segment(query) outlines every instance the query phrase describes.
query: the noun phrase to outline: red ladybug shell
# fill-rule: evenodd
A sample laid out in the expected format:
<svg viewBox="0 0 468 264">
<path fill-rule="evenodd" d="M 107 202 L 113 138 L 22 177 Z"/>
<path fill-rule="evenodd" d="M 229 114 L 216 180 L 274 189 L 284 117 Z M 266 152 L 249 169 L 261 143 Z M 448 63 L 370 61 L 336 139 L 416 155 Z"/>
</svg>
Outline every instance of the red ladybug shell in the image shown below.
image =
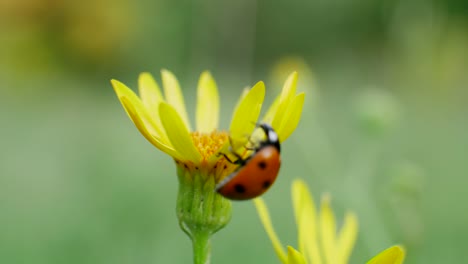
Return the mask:
<svg viewBox="0 0 468 264">
<path fill-rule="evenodd" d="M 242 164 L 237 170 L 225 178 L 217 185 L 216 189 L 220 194 L 229 199 L 236 200 L 245 200 L 254 198 L 259 196 L 269 189 L 276 179 L 280 168 L 281 162 L 280 156 L 279 141 L 276 134 L 270 126 L 262 123 L 260 126 L 265 132 L 267 136 L 267 140 L 260 142 L 260 146 L 248 159 L 235 162 Z"/>
</svg>

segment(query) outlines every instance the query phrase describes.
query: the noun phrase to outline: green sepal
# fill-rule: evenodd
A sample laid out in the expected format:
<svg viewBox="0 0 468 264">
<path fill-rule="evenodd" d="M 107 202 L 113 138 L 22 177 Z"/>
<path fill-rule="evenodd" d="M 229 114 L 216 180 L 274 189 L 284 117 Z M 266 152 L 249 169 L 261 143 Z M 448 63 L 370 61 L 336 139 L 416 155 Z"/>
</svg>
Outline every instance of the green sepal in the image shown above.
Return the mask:
<svg viewBox="0 0 468 264">
<path fill-rule="evenodd" d="M 232 205 L 230 201 L 217 193 L 215 190 L 215 175 L 208 175 L 195 167 L 187 167 L 183 164 L 177 164 L 177 171 L 179 182 L 179 189 L 176 209 L 180 227 L 192 240 L 194 253 L 194 263 L 199 264 L 205 264 L 209 263 L 211 247 L 209 242 L 212 235 L 227 225 L 231 218 Z"/>
</svg>

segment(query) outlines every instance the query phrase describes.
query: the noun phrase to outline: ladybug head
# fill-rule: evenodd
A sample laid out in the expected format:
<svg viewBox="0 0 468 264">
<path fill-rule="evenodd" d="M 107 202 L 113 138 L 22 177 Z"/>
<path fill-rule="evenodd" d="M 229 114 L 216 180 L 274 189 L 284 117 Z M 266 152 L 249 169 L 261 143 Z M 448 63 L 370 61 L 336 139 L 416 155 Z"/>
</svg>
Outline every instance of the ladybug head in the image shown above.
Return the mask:
<svg viewBox="0 0 468 264">
<path fill-rule="evenodd" d="M 266 138 L 265 140 L 261 142 L 261 146 L 274 146 L 276 149 L 277 147 L 278 153 L 280 150 L 280 144 L 278 135 L 270 125 L 266 123 L 260 123 L 258 126 L 263 130 L 266 136 Z"/>
</svg>

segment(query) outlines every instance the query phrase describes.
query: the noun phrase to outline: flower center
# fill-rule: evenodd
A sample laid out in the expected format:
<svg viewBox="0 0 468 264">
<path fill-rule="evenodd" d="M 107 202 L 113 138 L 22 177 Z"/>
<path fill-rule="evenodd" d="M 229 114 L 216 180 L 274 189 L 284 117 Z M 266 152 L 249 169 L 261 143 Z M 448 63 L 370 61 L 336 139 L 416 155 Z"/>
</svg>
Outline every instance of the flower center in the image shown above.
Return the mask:
<svg viewBox="0 0 468 264">
<path fill-rule="evenodd" d="M 202 133 L 196 131 L 191 133 L 192 141 L 193 139 L 194 144 L 201 155 L 203 160 L 207 160 L 214 154 L 227 142 L 229 138 L 229 134 L 225 131 L 214 131 L 208 134 Z"/>
<path fill-rule="evenodd" d="M 229 133 L 226 131 L 214 131 L 210 133 L 203 133 L 196 131 L 191 133 L 192 141 L 193 139 L 194 144 L 201 155 L 202 156 L 202 160 L 200 164 L 200 168 L 195 167 L 196 170 L 201 169 L 209 174 L 214 175 L 216 182 L 234 170 L 238 166 L 231 163 L 224 158 L 222 154 L 218 156 L 217 154 L 221 149 L 229 140 Z"/>
</svg>

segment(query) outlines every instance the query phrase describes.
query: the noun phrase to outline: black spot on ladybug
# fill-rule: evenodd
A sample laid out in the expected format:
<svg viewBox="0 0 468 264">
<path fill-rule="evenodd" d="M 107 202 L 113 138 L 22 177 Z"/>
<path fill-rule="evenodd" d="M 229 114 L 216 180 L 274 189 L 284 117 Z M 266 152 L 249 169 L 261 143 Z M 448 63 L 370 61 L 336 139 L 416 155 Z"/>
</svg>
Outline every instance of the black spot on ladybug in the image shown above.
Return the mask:
<svg viewBox="0 0 468 264">
<path fill-rule="evenodd" d="M 235 191 L 238 193 L 244 193 L 245 191 L 245 186 L 241 184 L 236 184 L 234 187 Z"/>
<path fill-rule="evenodd" d="M 267 180 L 263 182 L 263 186 L 261 186 L 265 189 L 269 187 L 270 187 L 271 183 L 269 180 Z"/>
<path fill-rule="evenodd" d="M 188 169 L 188 167 L 185 163 L 184 165 L 185 169 Z"/>
<path fill-rule="evenodd" d="M 257 163 L 258 167 L 263 170 L 264 169 L 268 166 L 267 165 L 265 161 L 261 161 Z"/>
<path fill-rule="evenodd" d="M 227 165 L 224 165 L 224 169 L 227 169 Z"/>
<path fill-rule="evenodd" d="M 217 163 L 215 166 L 214 164 L 214 169 L 218 168 L 217 167 Z"/>
<path fill-rule="evenodd" d="M 199 169 L 197 165 L 195 168 L 197 171 Z"/>
</svg>

